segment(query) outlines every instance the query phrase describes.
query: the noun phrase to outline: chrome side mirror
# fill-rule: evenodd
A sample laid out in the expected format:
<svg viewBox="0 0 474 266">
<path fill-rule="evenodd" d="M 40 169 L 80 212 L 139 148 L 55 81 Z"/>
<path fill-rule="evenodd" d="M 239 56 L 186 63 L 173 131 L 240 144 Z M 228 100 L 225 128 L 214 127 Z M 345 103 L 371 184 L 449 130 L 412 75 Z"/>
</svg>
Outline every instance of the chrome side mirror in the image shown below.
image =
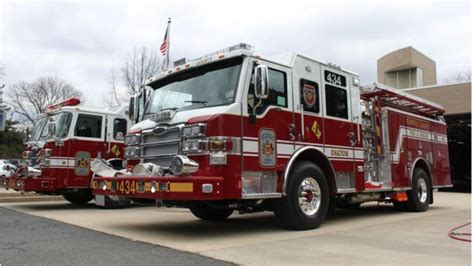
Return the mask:
<svg viewBox="0 0 474 266">
<path fill-rule="evenodd" d="M 264 65 L 257 65 L 255 69 L 255 96 L 259 99 L 266 99 L 269 95 L 269 78 L 268 67 Z"/>
<path fill-rule="evenodd" d="M 130 120 L 134 121 L 135 123 L 138 118 L 139 106 L 139 101 L 138 103 L 139 96 L 137 95 L 133 95 L 130 97 L 129 104 L 129 108 L 128 113 Z"/>
</svg>

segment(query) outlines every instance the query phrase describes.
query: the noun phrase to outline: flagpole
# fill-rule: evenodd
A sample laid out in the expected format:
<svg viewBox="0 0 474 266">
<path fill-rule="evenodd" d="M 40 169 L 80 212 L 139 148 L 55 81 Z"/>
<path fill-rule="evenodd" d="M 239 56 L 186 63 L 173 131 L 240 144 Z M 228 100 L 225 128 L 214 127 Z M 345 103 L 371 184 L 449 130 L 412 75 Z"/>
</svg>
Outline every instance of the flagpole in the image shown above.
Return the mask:
<svg viewBox="0 0 474 266">
<path fill-rule="evenodd" d="M 169 16 L 168 23 L 168 29 L 167 48 L 168 46 L 167 51 L 167 58 L 166 56 L 167 65 L 166 69 L 169 69 L 169 59 L 170 43 L 170 29 L 171 19 Z"/>
</svg>

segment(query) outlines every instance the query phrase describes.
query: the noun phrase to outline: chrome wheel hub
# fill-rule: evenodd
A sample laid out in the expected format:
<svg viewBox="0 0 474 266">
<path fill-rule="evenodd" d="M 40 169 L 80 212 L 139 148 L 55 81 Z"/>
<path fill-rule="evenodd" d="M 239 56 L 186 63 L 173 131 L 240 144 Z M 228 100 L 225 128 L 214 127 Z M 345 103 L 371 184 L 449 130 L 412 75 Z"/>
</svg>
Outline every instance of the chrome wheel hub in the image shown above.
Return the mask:
<svg viewBox="0 0 474 266">
<path fill-rule="evenodd" d="M 418 198 L 421 203 L 425 203 L 427 199 L 428 191 L 428 187 L 426 182 L 425 179 L 421 178 L 419 178 L 417 182 L 417 192 Z"/>
<path fill-rule="evenodd" d="M 311 177 L 306 177 L 301 183 L 299 187 L 298 200 L 300 208 L 305 215 L 310 216 L 315 214 L 318 210 L 320 206 L 321 202 L 321 191 L 318 183 L 315 179 Z"/>
</svg>

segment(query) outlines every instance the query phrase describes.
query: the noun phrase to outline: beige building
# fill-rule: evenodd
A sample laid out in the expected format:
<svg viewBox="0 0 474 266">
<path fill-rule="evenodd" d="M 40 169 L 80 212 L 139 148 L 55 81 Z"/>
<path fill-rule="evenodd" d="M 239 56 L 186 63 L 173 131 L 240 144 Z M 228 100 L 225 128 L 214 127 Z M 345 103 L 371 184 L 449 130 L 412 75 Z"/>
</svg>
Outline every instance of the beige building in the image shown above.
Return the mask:
<svg viewBox="0 0 474 266">
<path fill-rule="evenodd" d="M 451 173 L 454 184 L 470 189 L 471 167 L 471 97 L 472 85 L 471 81 L 449 84 L 437 84 L 436 62 L 412 47 L 407 47 L 392 52 L 384 56 L 377 60 L 377 78 L 379 82 L 440 104 L 445 108 L 446 112 L 444 116 L 448 125 L 448 137 L 451 167 Z"/>
</svg>

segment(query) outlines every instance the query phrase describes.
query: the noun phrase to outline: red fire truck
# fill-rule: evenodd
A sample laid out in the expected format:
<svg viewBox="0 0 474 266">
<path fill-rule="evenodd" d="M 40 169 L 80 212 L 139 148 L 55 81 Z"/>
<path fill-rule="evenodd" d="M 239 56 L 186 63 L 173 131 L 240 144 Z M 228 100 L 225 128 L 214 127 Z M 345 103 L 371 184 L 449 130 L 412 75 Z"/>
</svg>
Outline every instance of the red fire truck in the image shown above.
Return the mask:
<svg viewBox="0 0 474 266">
<path fill-rule="evenodd" d="M 90 186 L 93 173 L 90 169 L 90 161 L 97 157 L 104 158 L 108 165 L 116 169 L 121 169 L 122 165 L 124 150 L 123 140 L 128 128 L 132 125 L 126 113 L 127 106 L 122 106 L 103 110 L 80 106 L 79 99 L 71 98 L 60 103 L 49 106 L 47 112 L 39 117 L 37 122 L 32 131 L 23 156 L 25 163 L 10 177 L 5 179 L 4 184 L 6 188 L 21 191 L 34 191 L 41 194 L 55 195 L 59 194 L 72 203 L 79 204 L 84 204 L 92 200 L 93 196 Z M 128 200 L 120 200 L 116 198 L 99 196 L 96 200 L 103 203 L 107 207 L 119 207 L 127 204 Z"/>
<path fill-rule="evenodd" d="M 249 45 L 240 44 L 182 64 L 147 81 L 149 86 L 139 95 L 132 97 L 130 111 L 137 123 L 130 130 L 125 139 L 126 146 L 125 157 L 141 160 L 128 174 L 102 175 L 93 179 L 93 194 L 134 198 L 155 199 L 159 205 L 189 208 L 194 215 L 205 220 L 224 220 L 236 210 L 240 212 L 273 211 L 283 226 L 293 229 L 309 229 L 318 227 L 335 207 L 355 208 L 368 201 L 392 202 L 397 208 L 416 212 L 425 211 L 433 201 L 433 189 L 451 186 L 446 129 L 442 106 L 380 84 L 367 87 L 360 87 L 358 75 L 334 65 L 315 60 L 300 54 L 292 54 L 272 59 L 257 56 Z"/>
</svg>

